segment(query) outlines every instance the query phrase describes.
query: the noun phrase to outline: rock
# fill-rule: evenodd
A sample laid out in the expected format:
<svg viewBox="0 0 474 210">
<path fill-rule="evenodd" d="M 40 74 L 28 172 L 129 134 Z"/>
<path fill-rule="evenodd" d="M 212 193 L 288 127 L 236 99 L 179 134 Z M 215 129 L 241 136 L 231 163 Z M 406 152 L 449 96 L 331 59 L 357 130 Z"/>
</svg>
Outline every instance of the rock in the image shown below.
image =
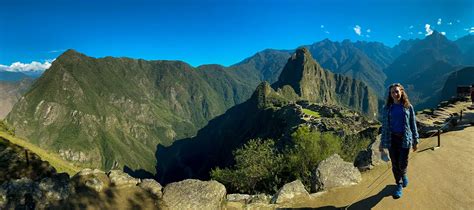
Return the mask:
<svg viewBox="0 0 474 210">
<path fill-rule="evenodd" d="M 285 184 L 273 197 L 271 203 L 274 204 L 289 203 L 296 199 L 298 200 L 305 199 L 309 199 L 309 194 L 306 190 L 303 184 L 300 180 L 295 180 L 295 181 Z"/>
<path fill-rule="evenodd" d="M 227 201 L 230 202 L 236 202 L 245 203 L 245 204 L 249 202 L 251 198 L 251 196 L 247 194 L 228 194 L 227 197 Z"/>
<path fill-rule="evenodd" d="M 272 197 L 270 195 L 264 194 L 256 194 L 258 195 L 253 195 L 251 196 L 249 201 L 247 202 L 250 204 L 269 204 L 271 200 Z"/>
<path fill-rule="evenodd" d="M 65 173 L 61 173 L 54 176 L 42 179 L 39 183 L 39 188 L 43 193 L 43 201 L 47 201 L 47 203 L 49 203 L 53 201 L 56 201 L 63 200 L 69 197 L 73 192 L 73 186 L 70 184 L 69 179 L 69 175 Z"/>
<path fill-rule="evenodd" d="M 98 169 L 92 169 L 94 170 L 87 168 L 84 169 L 78 172 L 75 176 L 77 175 L 82 176 L 84 176 L 92 174 L 97 174 L 104 173 L 104 174 L 106 173 Z"/>
<path fill-rule="evenodd" d="M 15 180 L 11 180 L 8 182 L 2 184 L 0 188 L 2 192 L 0 195 L 0 200 L 4 200 L 3 203 L 5 209 L 11 209 L 25 207 L 26 204 L 37 203 L 41 200 L 42 196 L 42 192 L 38 188 L 38 184 L 28 178 L 22 178 Z"/>
<path fill-rule="evenodd" d="M 329 189 L 337 187 L 353 185 L 358 183 L 362 180 L 359 170 L 354 167 L 352 163 L 346 162 L 337 154 L 335 154 L 322 161 L 318 165 L 315 172 L 315 181 L 317 190 L 320 191 Z"/>
<path fill-rule="evenodd" d="M 360 151 L 356 158 L 355 163 L 355 164 L 359 170 L 359 171 L 363 171 L 372 169 L 374 165 L 375 166 L 385 162 L 381 159 L 381 154 L 379 150 L 379 148 L 381 140 L 381 135 L 378 135 L 375 141 L 370 144 L 367 149 L 367 150 Z"/>
<path fill-rule="evenodd" d="M 225 186 L 216 181 L 203 181 L 192 179 L 188 179 L 178 182 L 170 183 L 165 187 L 163 195 L 162 203 L 160 203 L 162 209 L 222 209 L 224 203 L 226 192 Z"/>
<path fill-rule="evenodd" d="M 113 184 L 117 187 L 125 187 L 136 186 L 139 182 L 139 180 L 132 177 L 126 173 L 120 170 L 112 170 L 108 172 L 108 176 L 112 184 Z"/>
<path fill-rule="evenodd" d="M 97 192 L 101 192 L 107 187 L 110 185 L 110 181 L 105 172 L 101 171 L 97 169 L 91 170 L 93 169 L 83 169 L 75 175 L 73 176 L 72 180 L 74 183 L 76 187 L 86 187 L 91 189 Z"/>
<path fill-rule="evenodd" d="M 158 198 L 162 198 L 163 193 L 162 192 L 162 186 L 156 181 L 152 179 L 144 179 L 138 186 L 154 195 Z"/>
<path fill-rule="evenodd" d="M 1 188 L 0 189 L 0 209 L 6 209 L 7 201 L 8 203 L 7 196 L 7 191 L 5 189 Z"/>
</svg>

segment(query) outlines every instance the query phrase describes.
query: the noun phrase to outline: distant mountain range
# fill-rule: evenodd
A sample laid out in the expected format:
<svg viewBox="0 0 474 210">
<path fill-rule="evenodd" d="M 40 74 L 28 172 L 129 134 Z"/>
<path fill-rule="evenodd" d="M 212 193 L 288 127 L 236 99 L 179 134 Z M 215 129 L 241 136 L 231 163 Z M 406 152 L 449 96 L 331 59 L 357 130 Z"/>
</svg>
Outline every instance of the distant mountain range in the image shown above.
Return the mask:
<svg viewBox="0 0 474 210">
<path fill-rule="evenodd" d="M 434 31 L 432 35 L 426 37 L 425 39 L 413 41 L 412 45 L 406 53 L 402 53 L 385 71 L 387 75 L 386 85 L 395 82 L 399 82 L 405 85 L 411 100 L 417 109 L 421 109 L 431 107 L 436 105 L 438 101 L 429 100 L 434 97 L 438 97 L 439 93 L 444 85 L 449 74 L 460 69 L 464 66 L 471 65 L 465 58 L 470 57 L 467 50 L 463 52 L 456 42 L 449 41 L 446 37 L 439 33 Z M 474 45 L 469 46 L 467 41 L 472 39 L 471 35 L 463 38 L 459 43 L 463 43 L 467 45 L 462 48 L 471 49 Z"/>
<path fill-rule="evenodd" d="M 460 70 L 451 73 L 446 80 L 442 90 L 440 91 L 441 93 L 437 99 L 436 97 L 436 101 L 445 101 L 450 99 L 453 97 L 457 96 L 457 86 L 469 86 L 474 85 L 474 67 L 467 67 Z"/>
<path fill-rule="evenodd" d="M 6 81 L 0 81 L 0 119 L 5 118 L 9 112 L 10 112 L 14 105 L 30 87 L 35 80 L 29 77 L 19 76 L 21 77 L 14 77 L 16 78 L 8 77 L 12 80 Z"/>
</svg>

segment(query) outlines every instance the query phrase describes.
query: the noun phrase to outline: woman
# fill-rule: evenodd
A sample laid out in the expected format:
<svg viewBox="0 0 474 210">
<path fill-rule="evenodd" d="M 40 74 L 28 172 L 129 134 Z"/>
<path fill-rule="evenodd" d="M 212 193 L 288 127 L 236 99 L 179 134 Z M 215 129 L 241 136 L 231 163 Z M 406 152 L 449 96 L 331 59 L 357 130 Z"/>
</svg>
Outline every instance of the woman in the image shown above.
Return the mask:
<svg viewBox="0 0 474 210">
<path fill-rule="evenodd" d="M 402 196 L 402 188 L 408 186 L 408 178 L 406 174 L 410 147 L 413 147 L 413 151 L 417 151 L 418 138 L 419 136 L 417 131 L 415 115 L 413 107 L 410 103 L 402 85 L 397 83 L 390 85 L 387 101 L 382 114 L 382 132 L 380 150 L 383 154 L 384 149 L 388 149 L 392 164 L 392 169 L 397 187 L 393 195 L 396 200 Z"/>
</svg>

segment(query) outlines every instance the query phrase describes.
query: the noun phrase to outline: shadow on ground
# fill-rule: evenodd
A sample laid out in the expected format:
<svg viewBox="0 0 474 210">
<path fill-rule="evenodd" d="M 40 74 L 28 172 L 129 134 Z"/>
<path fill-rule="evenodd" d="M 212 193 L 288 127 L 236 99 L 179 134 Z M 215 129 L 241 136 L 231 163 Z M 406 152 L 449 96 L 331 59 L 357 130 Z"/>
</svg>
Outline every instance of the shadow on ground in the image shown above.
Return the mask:
<svg viewBox="0 0 474 210">
<path fill-rule="evenodd" d="M 339 207 L 331 206 L 326 206 L 314 208 L 297 208 L 300 209 L 305 209 L 310 210 L 308 209 L 320 210 L 324 210 L 345 209 L 349 209 L 353 210 L 364 209 L 371 209 L 379 203 L 383 198 L 387 197 L 392 196 L 393 191 L 395 191 L 396 187 L 395 185 L 388 185 L 378 193 L 377 194 L 364 199 L 352 204 L 348 206 Z"/>
</svg>

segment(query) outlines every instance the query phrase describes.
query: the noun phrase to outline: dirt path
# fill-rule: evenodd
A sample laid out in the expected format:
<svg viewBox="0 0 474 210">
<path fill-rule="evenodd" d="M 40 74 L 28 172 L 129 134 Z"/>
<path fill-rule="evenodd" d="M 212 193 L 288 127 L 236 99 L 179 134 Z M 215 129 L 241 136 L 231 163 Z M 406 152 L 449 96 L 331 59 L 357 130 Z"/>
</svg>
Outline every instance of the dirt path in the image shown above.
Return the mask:
<svg viewBox="0 0 474 210">
<path fill-rule="evenodd" d="M 358 185 L 346 188 L 334 189 L 315 197 L 310 201 L 293 207 L 332 209 L 339 208 L 358 209 L 474 209 L 474 126 L 469 127 L 459 126 L 457 131 L 452 131 L 441 135 L 441 148 L 434 150 L 429 149 L 437 144 L 437 137 L 422 139 L 419 147 L 419 151 L 410 153 L 410 158 L 408 170 L 409 186 L 404 189 L 402 198 L 395 200 L 391 195 L 395 188 L 394 181 L 389 164 L 379 166 L 375 169 L 363 174 L 363 182 Z M 467 120 L 474 121 L 474 111 L 466 113 Z"/>
</svg>

